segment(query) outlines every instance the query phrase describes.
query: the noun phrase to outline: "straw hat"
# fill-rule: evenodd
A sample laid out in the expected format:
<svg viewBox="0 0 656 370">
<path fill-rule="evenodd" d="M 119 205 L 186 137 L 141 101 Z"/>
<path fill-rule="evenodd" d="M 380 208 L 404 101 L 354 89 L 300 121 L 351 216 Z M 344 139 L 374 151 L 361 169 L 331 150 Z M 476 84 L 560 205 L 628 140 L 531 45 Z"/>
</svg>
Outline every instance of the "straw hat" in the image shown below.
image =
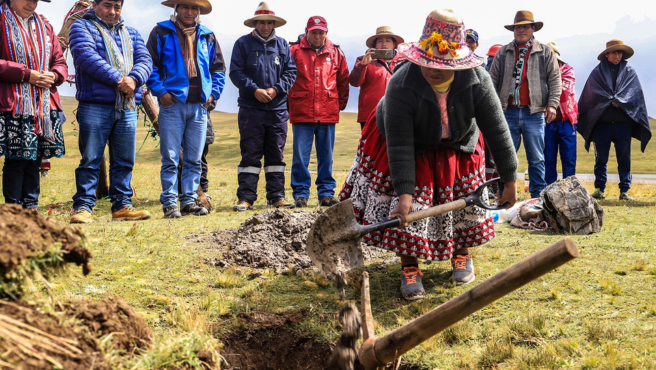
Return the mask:
<svg viewBox="0 0 656 370">
<path fill-rule="evenodd" d="M 513 24 L 504 26 L 507 30 L 514 31 L 514 26 L 518 25 L 531 24 L 535 25 L 535 32 L 536 32 L 543 28 L 543 22 L 538 22 L 534 21 L 534 17 L 532 12 L 528 11 L 518 11 L 515 16 Z"/>
<path fill-rule="evenodd" d="M 391 27 L 387 26 L 383 26 L 377 28 L 374 36 L 369 37 L 366 41 L 366 45 L 370 48 L 374 48 L 377 37 L 388 37 L 392 38 L 396 41 L 397 45 L 403 43 L 404 39 L 400 36 L 393 33 Z"/>
<path fill-rule="evenodd" d="M 255 12 L 254 17 L 248 19 L 243 23 L 248 27 L 255 28 L 256 21 L 261 20 L 263 21 L 270 20 L 275 22 L 274 28 L 280 27 L 286 24 L 286 21 L 282 18 L 275 16 L 275 12 L 271 10 L 266 2 L 261 2 L 258 6 Z"/>
<path fill-rule="evenodd" d="M 553 50 L 556 55 L 556 58 L 560 61 L 564 63 L 566 62 L 561 58 L 561 55 L 557 46 L 555 42 L 550 42 L 546 44 Z"/>
<path fill-rule="evenodd" d="M 428 16 L 419 42 L 403 43 L 398 46 L 398 51 L 410 61 L 421 66 L 438 69 L 459 70 L 470 69 L 481 65 L 484 58 L 478 56 L 466 45 L 465 25 L 455 12 L 449 9 L 432 11 Z"/>
<path fill-rule="evenodd" d="M 166 0 L 161 3 L 162 5 L 173 8 L 177 5 L 187 5 L 192 7 L 194 6 L 198 6 L 200 10 L 200 15 L 205 15 L 211 13 L 212 9 L 211 3 L 207 0 Z"/>
<path fill-rule="evenodd" d="M 633 56 L 634 50 L 629 46 L 624 44 L 623 40 L 616 39 L 612 39 L 606 43 L 606 48 L 603 52 L 599 54 L 598 59 L 600 61 L 605 59 L 607 53 L 618 50 L 623 51 L 624 55 L 623 59 L 628 59 Z"/>
</svg>

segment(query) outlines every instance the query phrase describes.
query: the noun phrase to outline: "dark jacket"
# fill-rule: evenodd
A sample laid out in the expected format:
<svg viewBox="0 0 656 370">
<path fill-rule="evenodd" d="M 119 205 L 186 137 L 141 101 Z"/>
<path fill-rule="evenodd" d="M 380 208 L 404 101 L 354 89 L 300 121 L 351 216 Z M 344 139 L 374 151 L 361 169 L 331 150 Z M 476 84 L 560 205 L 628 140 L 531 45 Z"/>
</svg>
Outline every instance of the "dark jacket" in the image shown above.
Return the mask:
<svg viewBox="0 0 656 370">
<path fill-rule="evenodd" d="M 298 69 L 298 74 L 294 85 L 290 91 L 288 98 L 291 123 L 339 123 L 339 112 L 345 109 L 349 98 L 349 72 L 347 62 L 343 52 L 338 45 L 334 45 L 330 40 L 326 39 L 323 48 L 318 52 L 307 42 L 307 37 L 303 37 L 299 43 L 291 45 L 291 52 Z"/>
<path fill-rule="evenodd" d="M 297 70 L 294 60 L 291 56 L 290 48 L 286 40 L 277 36 L 265 43 L 258 37 L 252 33 L 241 37 L 235 42 L 230 63 L 230 79 L 239 90 L 238 105 L 244 107 L 265 110 L 287 110 L 287 94 L 296 80 Z M 265 89 L 273 87 L 276 91 L 276 96 L 270 103 L 261 103 L 255 98 L 254 93 L 259 88 Z"/>
<path fill-rule="evenodd" d="M 442 140 L 441 115 L 434 92 L 423 76 L 418 65 L 406 63 L 397 69 L 389 84 L 385 95 L 379 104 L 376 113 L 377 125 L 387 142 L 389 163 L 394 186 L 397 194 L 413 194 L 415 186 L 415 156 L 431 149 L 442 147 L 450 148 L 470 154 L 474 152 L 480 129 L 494 157 L 502 181 L 506 182 L 515 181 L 518 161 L 514 147 L 500 103 L 488 74 L 482 66 L 471 69 L 456 72 L 447 100 L 449 121 L 451 130 L 451 140 Z"/>
<path fill-rule="evenodd" d="M 153 60 L 153 71 L 146 85 L 152 90 L 153 94 L 159 98 L 168 92 L 178 101 L 186 103 L 189 91 L 189 80 L 175 24 L 170 20 L 156 24 L 149 37 L 147 47 Z M 202 88 L 201 101 L 206 102 L 212 95 L 215 100 L 219 99 L 225 85 L 225 72 L 226 68 L 220 47 L 213 32 L 206 27 L 199 24 L 197 29 L 196 44 L 198 73 L 201 79 Z"/>
<path fill-rule="evenodd" d="M 577 130 L 585 140 L 585 147 L 587 151 L 593 138 L 592 133 L 596 126 L 602 119 L 604 115 L 616 109 L 612 105 L 613 101 L 631 122 L 621 122 L 631 124 L 632 137 L 641 141 L 641 149 L 644 153 L 647 144 L 651 138 L 651 129 L 643 91 L 636 72 L 624 59 L 619 65 L 619 70 L 616 80 L 612 78 L 607 61 L 602 61 L 593 70 L 588 78 L 578 103 L 579 107 L 579 119 Z"/>
<path fill-rule="evenodd" d="M 213 124 L 211 118 L 211 111 L 213 111 L 216 107 L 218 101 L 217 100 L 213 100 L 211 104 L 209 106 L 207 110 L 207 124 L 206 139 L 205 144 L 208 145 L 213 144 L 215 140 L 215 134 Z"/>
<path fill-rule="evenodd" d="M 0 111 L 3 112 L 11 111 L 15 104 L 15 98 L 13 90 L 15 85 L 24 82 L 29 82 L 31 70 L 25 65 L 12 62 L 7 54 L 8 50 L 4 46 L 4 40 L 0 40 Z M 51 98 L 58 110 L 62 110 L 60 101 L 56 86 L 60 86 L 68 77 L 68 69 L 66 61 L 63 55 L 61 47 L 50 23 L 42 16 L 46 26 L 46 30 L 51 41 L 50 52 L 49 70 L 55 74 L 56 78 L 54 85 L 50 88 Z M 2 38 L 7 37 L 3 31 Z"/>
<path fill-rule="evenodd" d="M 82 19 L 73 23 L 70 33 L 70 45 L 76 71 L 76 99 L 83 102 L 105 104 L 116 104 L 116 86 L 122 75 L 107 62 L 105 43 L 100 32 L 90 20 L 95 20 L 101 27 L 105 27 L 111 31 L 118 46 L 122 50 L 123 46 L 117 29 L 124 25 L 122 19 L 111 28 L 102 19 L 98 18 L 93 10 L 88 10 Z M 145 84 L 152 71 L 152 60 L 139 33 L 133 28 L 127 27 L 133 46 L 133 68 L 128 76 L 136 80 L 135 99 L 137 104 L 141 102 L 142 92 L 141 86 Z"/>
<path fill-rule="evenodd" d="M 366 122 L 370 115 L 376 108 L 377 104 L 384 95 L 388 84 L 394 70 L 402 59 L 401 57 L 395 57 L 389 65 L 383 60 L 373 60 L 370 64 L 362 66 L 362 61 L 364 56 L 359 56 L 356 61 L 354 67 L 349 76 L 349 83 L 355 87 L 360 87 L 358 106 L 358 111 L 357 122 Z"/>
</svg>

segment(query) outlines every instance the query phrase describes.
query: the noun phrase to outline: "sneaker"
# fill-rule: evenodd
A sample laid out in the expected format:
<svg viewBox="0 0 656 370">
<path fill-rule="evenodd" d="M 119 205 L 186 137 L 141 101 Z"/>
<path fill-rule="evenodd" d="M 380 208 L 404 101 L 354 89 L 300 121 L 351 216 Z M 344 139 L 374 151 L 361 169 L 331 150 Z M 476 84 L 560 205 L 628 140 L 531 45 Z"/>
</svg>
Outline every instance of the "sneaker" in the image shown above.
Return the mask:
<svg viewBox="0 0 656 370">
<path fill-rule="evenodd" d="M 421 281 L 423 274 L 417 267 L 411 266 L 403 267 L 401 274 L 401 293 L 404 299 L 411 301 L 421 299 L 425 297 L 425 291 Z"/>
<path fill-rule="evenodd" d="M 287 201 L 283 198 L 281 198 L 275 201 L 268 201 L 267 206 L 267 208 L 279 208 L 292 209 L 296 207 L 296 203 L 287 203 Z"/>
<path fill-rule="evenodd" d="M 320 206 L 325 207 L 331 207 L 340 203 L 332 196 L 328 196 L 321 199 L 319 201 Z"/>
<path fill-rule="evenodd" d="M 167 219 L 179 218 L 182 216 L 177 206 L 173 206 L 167 207 L 163 209 L 164 214 L 164 218 Z"/>
<path fill-rule="evenodd" d="M 182 207 L 181 212 L 182 216 L 192 215 L 197 216 L 203 216 L 208 214 L 209 212 L 205 207 L 199 206 L 194 203 L 190 203 Z"/>
<path fill-rule="evenodd" d="M 49 177 L 48 170 L 40 170 L 40 173 L 41 177 Z"/>
<path fill-rule="evenodd" d="M 453 271 L 451 279 L 454 282 L 458 285 L 462 285 L 471 283 L 475 280 L 475 276 L 472 258 L 473 257 L 469 254 L 465 255 L 454 255 L 451 260 Z"/>
<path fill-rule="evenodd" d="M 90 223 L 93 222 L 92 215 L 92 213 L 88 210 L 84 208 L 74 210 L 73 215 L 70 220 L 71 223 L 76 224 Z"/>
<path fill-rule="evenodd" d="M 130 221 L 143 220 L 149 219 L 151 215 L 147 210 L 137 211 L 134 207 L 129 206 L 122 209 L 112 213 L 112 221 L 122 221 L 126 220 Z"/>
<path fill-rule="evenodd" d="M 246 201 L 241 200 L 233 207 L 233 211 L 238 212 L 242 212 L 246 211 L 251 210 L 253 209 L 252 204 Z"/>
<path fill-rule="evenodd" d="M 600 189 L 598 188 L 597 187 L 591 196 L 596 199 L 604 199 L 605 197 L 605 193 Z"/>
<path fill-rule="evenodd" d="M 621 192 L 619 196 L 619 200 L 632 201 L 636 200 L 627 193 L 629 192 Z"/>
<path fill-rule="evenodd" d="M 300 197 L 295 199 L 295 206 L 298 208 L 303 208 L 307 207 L 307 198 L 303 197 Z"/>
</svg>

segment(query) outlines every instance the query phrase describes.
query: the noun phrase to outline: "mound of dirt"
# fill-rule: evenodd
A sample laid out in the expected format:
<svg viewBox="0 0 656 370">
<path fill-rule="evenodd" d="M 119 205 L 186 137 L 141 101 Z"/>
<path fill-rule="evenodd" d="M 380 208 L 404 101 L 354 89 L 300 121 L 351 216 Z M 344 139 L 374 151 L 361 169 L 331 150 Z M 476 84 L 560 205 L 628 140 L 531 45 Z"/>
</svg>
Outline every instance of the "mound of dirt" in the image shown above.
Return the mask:
<svg viewBox="0 0 656 370">
<path fill-rule="evenodd" d="M 227 233 L 223 230 L 216 233 L 216 242 L 226 243 L 229 236 L 229 251 L 217 259 L 210 262 L 221 267 L 237 265 L 255 268 L 272 268 L 280 272 L 292 267 L 297 270 L 309 268 L 312 264 L 306 249 L 306 243 L 309 232 L 316 219 L 322 214 L 322 210 L 312 212 L 298 211 L 291 212 L 275 209 L 256 214 L 242 223 L 240 227 L 234 232 Z M 385 252 L 361 244 L 366 261 L 382 256 Z"/>
<path fill-rule="evenodd" d="M 152 331 L 146 324 L 145 320 L 126 302 L 122 298 L 114 297 L 98 302 L 91 302 L 83 300 L 78 300 L 60 304 L 66 314 L 79 320 L 88 328 L 94 338 L 99 338 L 112 333 L 112 341 L 114 349 L 122 350 L 128 353 L 147 347 L 152 342 Z"/>
<path fill-rule="evenodd" d="M 50 370 L 56 368 L 70 370 L 109 370 L 110 366 L 104 357 L 97 341 L 90 337 L 77 331 L 74 327 L 60 323 L 58 319 L 50 315 L 40 312 L 37 307 L 23 302 L 9 302 L 0 300 L 0 328 L 2 328 L 2 340 L 0 340 L 0 368 L 12 368 L 24 370 Z"/>
<path fill-rule="evenodd" d="M 79 266 L 83 266 L 83 271 L 86 276 L 90 271 L 88 263 L 91 258 L 90 252 L 80 244 L 83 236 L 79 230 L 57 224 L 53 219 L 47 219 L 35 210 L 24 210 L 21 206 L 10 204 L 2 204 L 0 208 L 0 275 L 5 275 L 17 267 L 26 259 L 42 255 L 57 244 L 61 244 L 61 256 L 65 262 L 74 263 Z"/>
</svg>

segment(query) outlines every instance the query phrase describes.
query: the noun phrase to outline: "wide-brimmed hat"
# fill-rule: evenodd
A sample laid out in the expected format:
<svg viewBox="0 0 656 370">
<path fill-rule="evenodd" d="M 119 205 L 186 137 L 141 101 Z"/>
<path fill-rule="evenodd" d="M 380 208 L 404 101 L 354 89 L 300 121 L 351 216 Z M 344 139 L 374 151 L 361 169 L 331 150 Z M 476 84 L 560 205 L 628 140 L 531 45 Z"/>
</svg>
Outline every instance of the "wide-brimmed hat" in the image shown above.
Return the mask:
<svg viewBox="0 0 656 370">
<path fill-rule="evenodd" d="M 556 55 L 556 58 L 560 61 L 564 63 L 566 62 L 563 60 L 555 42 L 550 42 L 546 44 L 553 50 Z"/>
<path fill-rule="evenodd" d="M 623 40 L 616 39 L 612 39 L 606 43 L 606 48 L 603 52 L 599 54 L 598 59 L 600 61 L 604 59 L 607 53 L 618 50 L 623 51 L 624 55 L 623 59 L 628 59 L 633 56 L 634 50 L 629 46 L 624 44 Z"/>
<path fill-rule="evenodd" d="M 388 37 L 392 38 L 396 41 L 397 45 L 403 43 L 404 39 L 400 36 L 396 35 L 389 26 L 377 27 L 375 35 L 369 37 L 366 41 L 366 46 L 370 48 L 374 48 L 375 46 L 376 39 L 380 37 Z"/>
<path fill-rule="evenodd" d="M 177 5 L 198 6 L 200 10 L 200 14 L 204 15 L 208 14 L 212 12 L 212 7 L 211 3 L 207 0 L 166 0 L 161 3 L 162 5 L 173 8 Z"/>
<path fill-rule="evenodd" d="M 274 28 L 280 27 L 286 24 L 286 20 L 280 17 L 276 16 L 274 11 L 271 10 L 266 2 L 261 2 L 258 6 L 255 12 L 254 17 L 248 19 L 244 21 L 244 25 L 248 27 L 255 28 L 256 21 L 260 20 L 265 21 L 270 20 L 275 22 Z"/>
<path fill-rule="evenodd" d="M 450 9 L 432 11 L 427 18 L 422 35 L 419 42 L 402 43 L 398 47 L 398 51 L 410 61 L 421 66 L 437 69 L 460 70 L 470 69 L 481 65 L 484 58 L 477 56 L 466 44 L 465 26 L 461 19 Z"/>
<path fill-rule="evenodd" d="M 534 19 L 533 13 L 529 11 L 518 11 L 515 16 L 513 24 L 504 26 L 507 30 L 513 31 L 516 25 L 535 24 L 535 31 L 536 32 L 543 28 L 543 22 L 536 22 Z"/>
</svg>

